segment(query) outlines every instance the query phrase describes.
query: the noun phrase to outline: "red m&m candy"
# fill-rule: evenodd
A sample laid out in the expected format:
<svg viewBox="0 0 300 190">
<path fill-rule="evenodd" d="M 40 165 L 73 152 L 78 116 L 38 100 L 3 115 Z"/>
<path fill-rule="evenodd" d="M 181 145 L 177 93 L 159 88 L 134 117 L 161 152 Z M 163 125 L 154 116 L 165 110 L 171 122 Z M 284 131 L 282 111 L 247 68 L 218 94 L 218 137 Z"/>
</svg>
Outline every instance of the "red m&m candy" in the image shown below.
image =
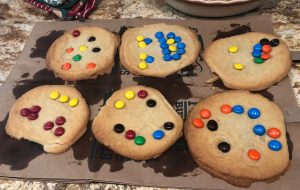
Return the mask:
<svg viewBox="0 0 300 190">
<path fill-rule="evenodd" d="M 20 115 L 24 117 L 26 117 L 31 113 L 30 109 L 26 108 L 22 108 L 20 111 Z"/>
<path fill-rule="evenodd" d="M 248 157 L 253 160 L 259 160 L 260 158 L 260 154 L 257 150 L 251 149 L 248 151 Z"/>
<path fill-rule="evenodd" d="M 263 45 L 262 48 L 262 52 L 266 53 L 270 53 L 271 51 L 271 46 L 269 45 Z"/>
<path fill-rule="evenodd" d="M 268 136 L 274 139 L 276 139 L 280 137 L 281 135 L 281 131 L 279 129 L 275 128 L 270 128 L 268 131 Z"/>
<path fill-rule="evenodd" d="M 66 121 L 64 117 L 62 116 L 60 116 L 56 118 L 55 123 L 58 125 L 63 125 L 65 122 Z"/>
<path fill-rule="evenodd" d="M 265 53 L 261 55 L 261 58 L 265 60 L 270 59 L 271 55 L 269 53 Z"/>
<path fill-rule="evenodd" d="M 50 121 L 48 123 L 47 121 L 44 125 L 44 129 L 46 130 L 50 130 L 54 127 L 54 123 Z"/>
<path fill-rule="evenodd" d="M 80 31 L 78 30 L 74 30 L 72 33 L 72 34 L 74 37 L 78 37 L 80 35 Z"/>
<path fill-rule="evenodd" d="M 146 98 L 148 94 L 147 91 L 143 90 L 140 90 L 138 93 L 138 97 L 141 98 Z"/>
<path fill-rule="evenodd" d="M 66 53 L 72 53 L 74 50 L 74 48 L 67 48 L 66 51 Z"/>
<path fill-rule="evenodd" d="M 201 118 L 206 119 L 210 118 L 211 114 L 209 110 L 205 109 L 201 109 L 200 112 L 200 114 Z"/>
<path fill-rule="evenodd" d="M 226 104 L 222 105 L 220 109 L 222 113 L 223 113 L 227 114 L 232 112 L 232 107 L 230 105 Z"/>
<path fill-rule="evenodd" d="M 31 113 L 38 113 L 41 109 L 41 107 L 37 105 L 33 106 L 30 108 Z"/>
<path fill-rule="evenodd" d="M 55 129 L 54 134 L 56 136 L 62 136 L 64 134 L 65 130 L 63 127 L 59 127 Z"/>
<path fill-rule="evenodd" d="M 200 119 L 195 118 L 194 120 L 193 118 L 193 125 L 197 128 L 203 128 L 204 124 L 204 122 Z"/>
<path fill-rule="evenodd" d="M 64 63 L 62 67 L 63 70 L 69 70 L 71 68 L 71 64 L 69 63 Z"/>
<path fill-rule="evenodd" d="M 125 132 L 125 137 L 128 139 L 134 139 L 136 135 L 134 131 L 133 130 L 129 130 Z"/>
<path fill-rule="evenodd" d="M 94 63 L 88 63 L 86 66 L 87 69 L 94 69 L 96 66 L 96 64 Z"/>
<path fill-rule="evenodd" d="M 36 120 L 38 118 L 38 114 L 36 113 L 30 113 L 27 118 L 30 120 Z"/>
</svg>

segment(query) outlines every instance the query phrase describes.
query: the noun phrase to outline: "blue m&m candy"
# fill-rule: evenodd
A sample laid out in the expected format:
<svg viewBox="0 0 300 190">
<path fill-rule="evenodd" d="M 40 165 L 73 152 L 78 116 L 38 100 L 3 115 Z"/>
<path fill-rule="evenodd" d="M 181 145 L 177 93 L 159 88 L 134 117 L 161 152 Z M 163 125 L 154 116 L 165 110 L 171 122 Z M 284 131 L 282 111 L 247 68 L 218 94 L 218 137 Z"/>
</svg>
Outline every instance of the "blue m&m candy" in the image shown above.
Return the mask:
<svg viewBox="0 0 300 190">
<path fill-rule="evenodd" d="M 154 59 L 154 57 L 150 56 L 146 56 L 148 57 L 144 60 L 148 63 L 153 63 Z"/>
<path fill-rule="evenodd" d="M 164 136 L 164 132 L 161 130 L 156 130 L 153 134 L 153 138 L 155 139 L 159 139 L 158 140 L 163 138 Z"/>
<path fill-rule="evenodd" d="M 169 49 L 163 49 L 162 52 L 164 55 L 170 55 L 171 53 Z"/>
<path fill-rule="evenodd" d="M 181 41 L 181 37 L 180 36 L 176 36 L 174 39 L 175 43 L 177 43 Z"/>
<path fill-rule="evenodd" d="M 181 55 L 177 53 L 176 53 L 172 55 L 172 59 L 177 60 L 179 60 L 181 57 Z"/>
<path fill-rule="evenodd" d="M 256 135 L 261 136 L 265 134 L 266 130 L 264 126 L 259 124 L 258 124 L 253 127 L 253 131 Z"/>
<path fill-rule="evenodd" d="M 166 43 L 167 42 L 165 38 L 161 37 L 163 38 L 158 38 L 159 43 Z"/>
<path fill-rule="evenodd" d="M 168 39 L 173 38 L 175 37 L 175 33 L 173 32 L 169 32 L 167 35 L 167 37 Z"/>
<path fill-rule="evenodd" d="M 248 116 L 253 119 L 256 119 L 260 117 L 260 113 L 259 109 L 255 108 L 250 108 L 248 111 Z"/>
<path fill-rule="evenodd" d="M 170 55 L 164 55 L 163 58 L 165 61 L 171 61 L 172 60 L 172 56 Z"/>
<path fill-rule="evenodd" d="M 271 150 L 276 151 L 277 151 L 281 150 L 282 146 L 280 142 L 276 140 L 271 140 L 270 142 L 269 140 L 268 146 Z"/>
<path fill-rule="evenodd" d="M 148 38 L 145 38 L 144 41 L 147 45 L 151 43 L 152 43 L 152 39 Z"/>
<path fill-rule="evenodd" d="M 256 44 L 255 46 L 254 44 L 253 50 L 256 51 L 261 51 L 262 47 L 262 45 L 260 44 Z"/>
<path fill-rule="evenodd" d="M 182 49 L 186 47 L 185 43 L 181 42 L 177 44 L 177 48 L 180 49 Z"/>
<path fill-rule="evenodd" d="M 233 112 L 239 114 L 240 114 L 244 113 L 244 108 L 240 105 L 235 105 L 232 109 Z"/>
<path fill-rule="evenodd" d="M 170 46 L 166 43 L 161 43 L 160 46 L 162 49 L 166 49 Z"/>
<path fill-rule="evenodd" d="M 184 54 L 185 53 L 185 49 L 178 49 L 176 53 L 180 55 Z"/>
<path fill-rule="evenodd" d="M 162 38 L 164 36 L 163 32 L 159 31 L 160 32 L 156 32 L 155 35 L 156 38 Z"/>
<path fill-rule="evenodd" d="M 255 50 L 252 52 L 252 56 L 255 57 L 260 57 L 262 53 L 261 52 L 260 50 Z"/>
</svg>

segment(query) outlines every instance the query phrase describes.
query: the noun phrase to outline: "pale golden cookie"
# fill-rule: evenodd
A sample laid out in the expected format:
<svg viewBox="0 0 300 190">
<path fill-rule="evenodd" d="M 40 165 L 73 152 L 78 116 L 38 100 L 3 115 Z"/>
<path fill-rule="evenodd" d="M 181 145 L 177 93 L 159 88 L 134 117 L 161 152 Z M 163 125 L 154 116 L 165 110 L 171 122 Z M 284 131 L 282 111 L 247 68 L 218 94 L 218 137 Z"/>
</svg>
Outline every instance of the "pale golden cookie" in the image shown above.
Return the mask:
<svg viewBox="0 0 300 190">
<path fill-rule="evenodd" d="M 45 152 L 52 153 L 62 153 L 68 150 L 86 131 L 89 114 L 89 110 L 85 100 L 80 93 L 74 88 L 61 85 L 45 85 L 43 86 L 37 87 L 27 92 L 18 99 L 10 110 L 8 121 L 5 129 L 8 135 L 19 140 L 24 139 L 35 142 L 42 145 Z"/>
<path fill-rule="evenodd" d="M 266 89 L 284 78 L 288 73 L 291 67 L 292 62 L 290 52 L 288 47 L 283 41 L 278 39 L 276 36 L 268 34 L 252 32 L 218 40 L 214 42 L 205 50 L 204 57 L 207 64 L 213 73 L 217 74 L 223 82 L 226 87 L 233 89 L 239 89 L 255 91 Z M 260 41 L 265 38 L 269 39 L 261 44 L 267 45 L 259 49 L 259 45 L 254 48 L 255 44 L 260 44 Z M 254 49 L 256 49 L 255 53 L 253 55 Z"/>
<path fill-rule="evenodd" d="M 176 25 L 169 25 L 162 23 L 156 24 L 146 25 L 142 27 L 130 28 L 122 35 L 122 43 L 120 49 L 120 58 L 121 64 L 133 74 L 163 78 L 178 71 L 183 68 L 195 62 L 200 51 L 200 44 L 196 33 L 190 29 Z"/>
<path fill-rule="evenodd" d="M 289 162 L 289 155 L 286 134 L 286 130 L 283 113 L 276 104 L 258 94 L 253 94 L 246 91 L 237 90 L 235 91 L 228 91 L 210 96 L 200 101 L 191 111 L 185 123 L 184 131 L 188 146 L 192 156 L 198 165 L 213 176 L 223 179 L 229 183 L 239 186 L 250 186 L 252 182 L 273 179 L 281 175 L 287 169 Z"/>
<path fill-rule="evenodd" d="M 46 58 L 47 68 L 55 73 L 56 76 L 61 78 L 65 80 L 74 81 L 86 79 L 91 79 L 95 78 L 99 75 L 102 75 L 110 73 L 114 65 L 114 58 L 119 42 L 119 38 L 112 33 L 106 30 L 99 27 L 91 26 L 85 26 L 79 28 L 68 31 L 54 42 L 48 50 Z"/>
<path fill-rule="evenodd" d="M 161 94 L 160 92 L 152 88 L 141 86 L 132 86 L 117 91 L 109 98 L 104 107 L 102 107 L 100 111 L 93 121 L 92 130 L 97 140 L 115 152 L 123 156 L 136 160 L 145 160 L 158 157 L 172 145 L 182 135 L 183 121 L 173 108 Z"/>
</svg>

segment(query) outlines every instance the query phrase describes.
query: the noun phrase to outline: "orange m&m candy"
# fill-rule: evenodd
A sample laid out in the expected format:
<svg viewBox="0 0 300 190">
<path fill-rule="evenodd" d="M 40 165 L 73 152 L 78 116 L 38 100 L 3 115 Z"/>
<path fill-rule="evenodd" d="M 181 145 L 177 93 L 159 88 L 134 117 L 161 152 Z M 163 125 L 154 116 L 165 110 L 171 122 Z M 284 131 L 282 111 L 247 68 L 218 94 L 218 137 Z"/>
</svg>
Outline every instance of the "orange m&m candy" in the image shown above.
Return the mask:
<svg viewBox="0 0 300 190">
<path fill-rule="evenodd" d="M 71 64 L 69 63 L 64 63 L 62 67 L 63 70 L 69 70 L 71 68 Z"/>
<path fill-rule="evenodd" d="M 205 109 L 201 109 L 200 112 L 200 114 L 201 118 L 206 119 L 210 118 L 211 114 L 209 110 Z"/>
<path fill-rule="evenodd" d="M 94 69 L 96 66 L 96 64 L 94 63 L 88 63 L 86 66 L 87 69 Z"/>
<path fill-rule="evenodd" d="M 194 119 L 193 118 L 193 123 L 196 128 L 203 128 L 204 124 L 202 120 L 200 119 L 196 119 L 198 118 Z"/>
<path fill-rule="evenodd" d="M 253 160 L 259 160 L 260 158 L 260 153 L 257 151 L 253 149 L 249 149 L 251 150 L 248 150 L 248 157 Z"/>
<path fill-rule="evenodd" d="M 271 52 L 271 46 L 269 45 L 263 45 L 262 48 L 262 52 L 267 53 Z"/>
<path fill-rule="evenodd" d="M 276 139 L 280 137 L 281 135 L 281 131 L 279 129 L 275 128 L 270 128 L 268 131 L 268 136 L 274 139 Z"/>
<path fill-rule="evenodd" d="M 270 54 L 266 53 L 265 53 L 261 55 L 261 58 L 265 60 L 269 59 L 271 56 Z"/>
<path fill-rule="evenodd" d="M 222 105 L 220 109 L 222 113 L 223 113 L 227 114 L 232 112 L 232 107 L 230 105 L 226 104 Z"/>
</svg>

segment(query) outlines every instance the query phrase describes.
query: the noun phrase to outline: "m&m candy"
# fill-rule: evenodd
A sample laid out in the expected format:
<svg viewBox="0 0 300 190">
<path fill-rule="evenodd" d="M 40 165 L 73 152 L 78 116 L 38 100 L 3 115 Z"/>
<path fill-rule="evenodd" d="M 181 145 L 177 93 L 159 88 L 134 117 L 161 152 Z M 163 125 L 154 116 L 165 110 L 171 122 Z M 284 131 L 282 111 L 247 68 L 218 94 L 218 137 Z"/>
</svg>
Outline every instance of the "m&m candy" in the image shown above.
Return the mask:
<svg viewBox="0 0 300 190">
<path fill-rule="evenodd" d="M 225 105 L 222 105 L 220 109 L 222 113 L 223 113 L 227 114 L 232 112 L 232 109 L 230 105 L 227 104 L 223 104 Z"/>
<path fill-rule="evenodd" d="M 135 144 L 138 145 L 143 145 L 146 141 L 146 139 L 142 136 L 136 136 L 134 139 Z"/>
<path fill-rule="evenodd" d="M 261 136 L 263 136 L 265 134 L 266 130 L 264 126 L 260 124 L 258 124 L 253 127 L 253 131 L 256 135 Z"/>
<path fill-rule="evenodd" d="M 276 140 L 271 140 L 270 142 L 269 140 L 268 146 L 271 150 L 276 151 L 277 151 L 281 150 L 282 146 L 280 142 Z"/>
<path fill-rule="evenodd" d="M 155 132 L 154 130 L 153 137 L 153 138 L 158 140 L 163 138 L 164 136 L 164 132 L 161 130 L 156 130 Z"/>
<path fill-rule="evenodd" d="M 237 114 L 241 114 L 244 113 L 244 108 L 240 105 L 235 105 L 234 107 L 233 105 L 232 111 Z"/>
<path fill-rule="evenodd" d="M 253 119 L 256 119 L 260 117 L 260 110 L 256 108 L 250 108 L 248 111 L 248 116 Z"/>
<path fill-rule="evenodd" d="M 200 113 L 201 118 L 206 119 L 210 118 L 211 114 L 211 112 L 207 109 L 202 109 L 201 108 Z"/>
</svg>

